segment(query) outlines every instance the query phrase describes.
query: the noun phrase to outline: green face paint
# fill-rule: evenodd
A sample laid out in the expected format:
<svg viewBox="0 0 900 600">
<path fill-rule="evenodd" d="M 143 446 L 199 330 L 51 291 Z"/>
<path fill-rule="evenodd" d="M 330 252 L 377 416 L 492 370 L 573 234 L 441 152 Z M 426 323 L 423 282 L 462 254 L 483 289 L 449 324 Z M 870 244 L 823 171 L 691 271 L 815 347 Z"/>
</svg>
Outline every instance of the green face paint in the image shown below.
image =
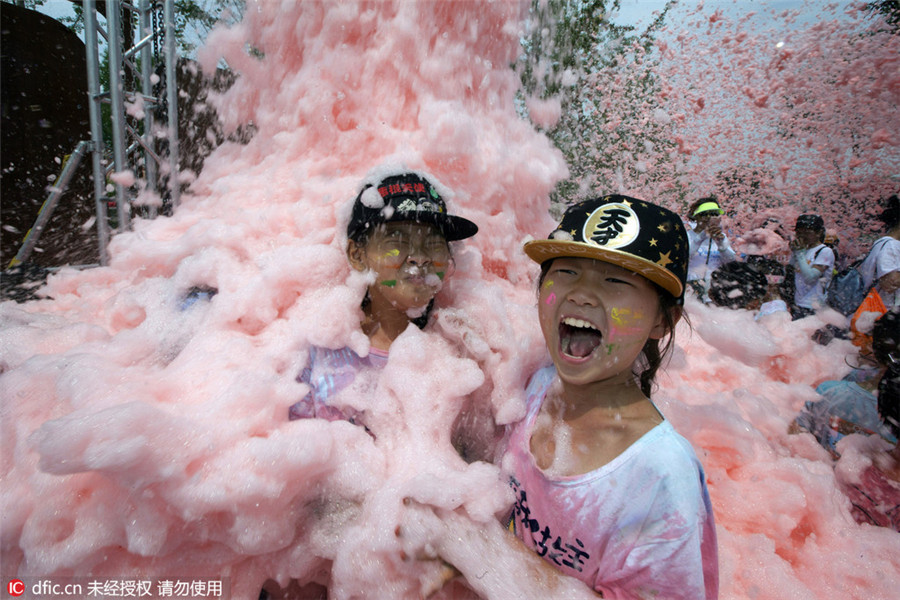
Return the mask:
<svg viewBox="0 0 900 600">
<path fill-rule="evenodd" d="M 606 348 L 607 350 L 607 354 L 610 355 L 612 354 L 615 347 L 615 345 L 613 344 L 607 344 Z"/>
<path fill-rule="evenodd" d="M 443 280 L 445 276 L 445 273 L 442 271 L 440 271 L 436 273 L 440 280 Z"/>
<path fill-rule="evenodd" d="M 387 287 L 394 287 L 398 284 L 396 280 L 385 280 L 381 282 L 381 285 L 383 285 Z"/>
</svg>

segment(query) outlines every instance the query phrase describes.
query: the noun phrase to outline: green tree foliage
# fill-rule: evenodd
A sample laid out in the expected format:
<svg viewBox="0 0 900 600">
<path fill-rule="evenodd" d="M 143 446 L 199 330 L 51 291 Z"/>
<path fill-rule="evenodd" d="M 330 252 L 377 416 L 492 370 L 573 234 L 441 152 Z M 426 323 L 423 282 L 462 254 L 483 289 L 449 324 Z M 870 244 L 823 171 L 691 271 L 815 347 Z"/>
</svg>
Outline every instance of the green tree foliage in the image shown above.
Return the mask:
<svg viewBox="0 0 900 600">
<path fill-rule="evenodd" d="M 864 5 L 869 12 L 881 14 L 894 33 L 900 32 L 900 0 L 875 0 Z"/>
<path fill-rule="evenodd" d="M 609 17 L 619 10 L 619 0 L 534 0 L 529 28 L 523 43 L 524 51 L 520 66 L 523 89 L 522 106 L 525 111 L 536 100 L 554 99 L 560 102 L 561 113 L 557 122 L 547 126 L 546 132 L 565 156 L 570 168 L 570 178 L 557 187 L 555 201 L 565 205 L 591 195 L 616 192 L 650 195 L 678 207 L 682 193 L 678 183 L 677 170 L 680 162 L 669 116 L 660 108 L 664 85 L 655 74 L 654 35 L 661 29 L 666 13 L 674 2 L 670 2 L 642 33 L 629 25 L 616 25 Z"/>
</svg>

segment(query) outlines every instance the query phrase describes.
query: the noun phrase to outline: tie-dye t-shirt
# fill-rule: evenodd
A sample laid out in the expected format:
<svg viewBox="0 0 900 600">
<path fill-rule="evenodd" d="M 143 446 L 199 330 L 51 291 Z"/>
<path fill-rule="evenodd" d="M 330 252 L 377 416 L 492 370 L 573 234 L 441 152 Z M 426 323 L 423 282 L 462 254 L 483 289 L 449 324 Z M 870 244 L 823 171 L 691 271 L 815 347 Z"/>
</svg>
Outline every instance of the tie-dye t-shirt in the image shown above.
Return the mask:
<svg viewBox="0 0 900 600">
<path fill-rule="evenodd" d="M 307 418 L 319 418 L 331 421 L 346 420 L 356 424 L 359 419 L 359 415 L 353 408 L 336 406 L 330 403 L 340 391 L 354 383 L 360 373 L 366 371 L 383 369 L 388 360 L 388 352 L 371 348 L 367 357 L 361 357 L 349 348 L 334 350 L 312 346 L 307 366 L 298 377 L 298 381 L 306 383 L 310 386 L 310 391 L 304 398 L 290 407 L 288 416 L 292 420 Z"/>
<path fill-rule="evenodd" d="M 527 416 L 512 428 L 503 466 L 509 474 L 516 498 L 511 524 L 517 536 L 527 545 L 566 574 L 577 577 L 607 598 L 717 599 L 718 575 L 716 531 L 703 468 L 689 443 L 666 421 L 655 427 L 608 464 L 590 473 L 568 477 L 548 477 L 537 465 L 530 451 L 530 438 L 546 392 L 557 376 L 553 366 L 536 372 L 527 388 Z"/>
</svg>

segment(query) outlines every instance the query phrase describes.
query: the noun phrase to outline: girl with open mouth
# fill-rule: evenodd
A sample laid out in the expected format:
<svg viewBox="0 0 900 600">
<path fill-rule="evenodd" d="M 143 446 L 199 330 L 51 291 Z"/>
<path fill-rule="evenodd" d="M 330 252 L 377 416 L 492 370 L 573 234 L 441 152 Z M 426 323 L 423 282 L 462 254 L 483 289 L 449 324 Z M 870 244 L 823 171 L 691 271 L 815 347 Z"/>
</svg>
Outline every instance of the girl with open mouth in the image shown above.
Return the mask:
<svg viewBox="0 0 900 600">
<path fill-rule="evenodd" d="M 538 316 L 553 365 L 534 373 L 526 392 L 527 416 L 512 427 L 504 463 L 517 499 L 509 523 L 516 536 L 554 568 L 544 571 L 576 577 L 607 598 L 717 598 L 718 588 L 716 533 L 703 468 L 688 441 L 676 432 L 650 399 L 655 376 L 672 344 L 675 325 L 681 317 L 688 262 L 688 240 L 680 217 L 667 209 L 633 198 L 618 195 L 589 200 L 570 207 L 549 239 L 527 242 L 524 252 L 541 265 Z"/>
</svg>

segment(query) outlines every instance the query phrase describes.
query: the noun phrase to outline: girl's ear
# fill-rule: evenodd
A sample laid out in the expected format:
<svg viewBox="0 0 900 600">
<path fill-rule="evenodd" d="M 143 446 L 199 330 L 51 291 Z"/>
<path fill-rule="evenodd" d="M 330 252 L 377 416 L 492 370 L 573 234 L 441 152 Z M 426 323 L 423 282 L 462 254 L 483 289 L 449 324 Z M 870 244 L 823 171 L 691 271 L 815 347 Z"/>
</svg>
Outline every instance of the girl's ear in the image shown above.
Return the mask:
<svg viewBox="0 0 900 600">
<path fill-rule="evenodd" d="M 348 261 L 354 269 L 361 272 L 367 270 L 368 266 L 365 259 L 366 249 L 365 244 L 360 244 L 354 240 L 348 240 L 347 253 Z"/>
<path fill-rule="evenodd" d="M 660 340 L 673 331 L 683 314 L 683 307 L 679 306 L 674 306 L 667 308 L 661 306 L 657 316 L 657 322 L 650 333 L 650 339 Z M 671 320 L 667 319 L 665 313 L 668 309 Z"/>
</svg>

